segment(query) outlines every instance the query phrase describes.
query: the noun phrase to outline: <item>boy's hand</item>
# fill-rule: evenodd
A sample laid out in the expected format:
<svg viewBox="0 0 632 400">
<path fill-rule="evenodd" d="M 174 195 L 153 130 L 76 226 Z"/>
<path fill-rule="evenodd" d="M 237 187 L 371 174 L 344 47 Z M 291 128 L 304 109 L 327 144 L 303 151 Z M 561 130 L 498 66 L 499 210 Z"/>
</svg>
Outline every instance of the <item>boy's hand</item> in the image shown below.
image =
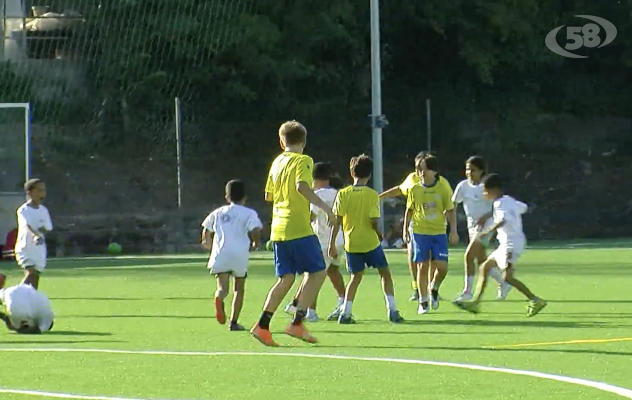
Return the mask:
<svg viewBox="0 0 632 400">
<path fill-rule="evenodd" d="M 330 244 L 328 250 L 328 256 L 333 259 L 337 259 L 338 257 L 338 253 L 336 248 L 334 244 Z"/>
<path fill-rule="evenodd" d="M 202 240 L 201 244 L 205 249 L 210 250 L 211 250 L 212 246 L 212 243 L 209 241 L 205 239 L 206 240 Z"/>
<path fill-rule="evenodd" d="M 459 237 L 457 232 L 455 231 L 451 231 L 449 237 L 449 241 L 451 245 L 454 245 L 458 244 L 459 240 Z"/>
<path fill-rule="evenodd" d="M 410 243 L 411 241 L 410 232 L 408 229 L 404 229 L 403 232 L 402 236 L 404 243 Z"/>
<path fill-rule="evenodd" d="M 333 227 L 336 222 L 336 217 L 330 208 L 327 211 L 327 216 L 328 226 Z"/>
<path fill-rule="evenodd" d="M 252 241 L 254 242 L 251 242 L 250 250 L 253 251 L 255 251 L 259 249 L 259 243 Z"/>
</svg>

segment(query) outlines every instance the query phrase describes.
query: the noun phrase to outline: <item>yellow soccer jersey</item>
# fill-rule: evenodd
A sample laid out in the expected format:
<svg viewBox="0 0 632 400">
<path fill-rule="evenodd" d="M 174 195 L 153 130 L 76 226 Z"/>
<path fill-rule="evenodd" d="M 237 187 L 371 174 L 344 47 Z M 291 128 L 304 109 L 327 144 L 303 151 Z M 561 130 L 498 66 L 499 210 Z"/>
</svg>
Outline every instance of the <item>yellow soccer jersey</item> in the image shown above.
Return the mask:
<svg viewBox="0 0 632 400">
<path fill-rule="evenodd" d="M 306 182 L 311 188 L 313 184 L 313 168 L 314 164 L 312 158 L 306 155 L 290 152 L 284 152 L 276 158 L 272 164 L 267 180 L 265 192 L 271 194 L 273 199 L 273 216 L 271 228 L 271 241 L 287 241 L 315 235 L 311 226 L 310 205 L 308 200 L 297 191 L 297 183 Z"/>
<path fill-rule="evenodd" d="M 408 197 L 408 191 L 415 185 L 421 183 L 421 180 L 419 176 L 416 172 L 411 172 L 406 178 L 400 185 L 399 188 L 403 196 Z M 448 181 L 442 176 L 438 175 L 437 177 L 438 179 L 439 185 L 443 186 L 447 189 L 451 190 L 451 187 Z"/>
<path fill-rule="evenodd" d="M 408 192 L 407 208 L 413 209 L 412 223 L 413 227 L 413 233 L 429 235 L 437 235 L 446 233 L 446 220 L 443 212 L 454 209 L 454 205 L 451 200 L 453 192 L 448 183 L 440 176 L 433 186 L 426 187 L 420 183 L 412 187 Z"/>
<path fill-rule="evenodd" d="M 344 235 L 344 246 L 346 251 L 350 253 L 365 253 L 374 250 L 380 243 L 378 236 L 372 225 L 371 220 L 380 218 L 380 205 L 378 192 L 366 186 L 357 186 L 353 185 L 340 190 L 337 195 L 333 208 L 333 214 L 343 219 L 342 228 Z"/>
</svg>

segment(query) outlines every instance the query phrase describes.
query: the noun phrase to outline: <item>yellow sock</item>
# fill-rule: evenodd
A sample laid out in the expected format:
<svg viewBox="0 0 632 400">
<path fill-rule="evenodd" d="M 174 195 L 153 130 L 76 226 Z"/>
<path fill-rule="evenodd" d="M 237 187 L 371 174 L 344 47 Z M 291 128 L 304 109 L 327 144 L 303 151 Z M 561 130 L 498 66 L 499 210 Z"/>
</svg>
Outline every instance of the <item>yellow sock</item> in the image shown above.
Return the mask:
<svg viewBox="0 0 632 400">
<path fill-rule="evenodd" d="M 411 284 L 412 290 L 416 291 L 418 290 L 418 286 L 416 281 L 411 281 Z"/>
</svg>

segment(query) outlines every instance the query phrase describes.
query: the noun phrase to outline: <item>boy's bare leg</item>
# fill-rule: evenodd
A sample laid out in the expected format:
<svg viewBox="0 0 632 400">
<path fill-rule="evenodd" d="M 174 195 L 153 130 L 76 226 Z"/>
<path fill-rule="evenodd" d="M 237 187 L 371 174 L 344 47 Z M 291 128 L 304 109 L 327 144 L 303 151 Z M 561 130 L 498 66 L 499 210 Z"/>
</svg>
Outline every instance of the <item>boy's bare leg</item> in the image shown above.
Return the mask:
<svg viewBox="0 0 632 400">
<path fill-rule="evenodd" d="M 214 301 L 216 310 L 216 317 L 217 321 L 221 324 L 225 324 L 226 320 L 224 301 L 227 296 L 229 292 L 230 273 L 221 273 L 216 275 L 217 289 L 215 293 Z"/>
<path fill-rule="evenodd" d="M 244 297 L 245 293 L 245 285 L 246 279 L 245 277 L 241 278 L 234 278 L 234 292 L 232 305 L 231 316 L 231 330 L 245 330 L 242 326 L 238 324 L 238 320 L 243 306 Z"/>
<path fill-rule="evenodd" d="M 411 277 L 412 278 L 411 285 L 413 293 L 409 299 L 409 301 L 419 301 L 418 286 L 418 268 L 417 264 L 413 260 L 413 255 L 414 251 L 413 244 L 409 243 L 407 246 L 408 264 Z"/>
<path fill-rule="evenodd" d="M 478 303 L 480 302 L 483 296 L 486 287 L 489 274 L 490 270 L 497 267 L 496 260 L 490 259 L 481 264 L 479 268 L 479 275 L 476 289 L 475 294 L 473 298 L 473 302 Z"/>
<path fill-rule="evenodd" d="M 478 265 L 481 265 L 485 260 L 485 249 L 481 242 L 477 240 L 471 240 L 467 248 L 464 257 L 464 267 L 465 277 L 464 288 L 462 294 L 458 300 L 469 300 L 472 298 L 472 294 L 474 290 L 475 277 L 476 273 L 476 266 L 475 262 L 478 261 Z"/>
<path fill-rule="evenodd" d="M 278 347 L 278 345 L 272 338 L 270 331 L 270 322 L 275 312 L 293 285 L 295 280 L 295 274 L 287 274 L 278 278 L 278 279 L 274 286 L 271 288 L 265 301 L 263 311 L 258 322 L 251 330 L 251 335 L 261 342 L 263 344 L 269 346 Z"/>
<path fill-rule="evenodd" d="M 347 318 L 351 318 L 352 314 L 352 306 L 359 286 L 363 278 L 365 270 L 363 270 L 352 274 L 346 288 L 345 299 L 341 316 L 342 319 Z"/>
<path fill-rule="evenodd" d="M 37 271 L 35 267 L 26 267 L 24 271 L 25 273 L 24 277 L 21 283 L 22 284 L 28 284 L 32 286 L 33 288 L 38 289 L 40 277 L 40 275 L 39 271 Z"/>
<path fill-rule="evenodd" d="M 305 276 L 303 285 L 301 293 L 298 300 L 297 312 L 306 311 L 309 305 L 314 305 L 316 301 L 323 284 L 326 277 L 326 271 L 322 270 L 314 273 L 310 273 Z"/>
<path fill-rule="evenodd" d="M 345 286 L 344 279 L 340 271 L 340 267 L 337 265 L 331 264 L 327 270 L 327 274 L 339 298 L 345 298 Z"/>
<path fill-rule="evenodd" d="M 536 300 L 538 299 L 523 282 L 514 277 L 514 270 L 511 264 L 505 270 L 503 275 L 505 279 L 505 281 L 515 288 L 521 293 L 529 300 Z"/>
<path fill-rule="evenodd" d="M 430 262 L 426 261 L 417 264 L 418 269 L 417 278 L 417 282 L 419 297 L 420 302 L 428 301 L 428 279 L 430 267 Z"/>
</svg>

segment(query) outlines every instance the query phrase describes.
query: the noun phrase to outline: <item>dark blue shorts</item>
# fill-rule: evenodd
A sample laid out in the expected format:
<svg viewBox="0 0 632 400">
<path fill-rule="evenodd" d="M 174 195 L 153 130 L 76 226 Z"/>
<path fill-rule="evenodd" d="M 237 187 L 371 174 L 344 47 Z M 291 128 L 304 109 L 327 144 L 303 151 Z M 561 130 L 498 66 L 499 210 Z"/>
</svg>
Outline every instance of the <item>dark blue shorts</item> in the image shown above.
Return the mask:
<svg viewBox="0 0 632 400">
<path fill-rule="evenodd" d="M 424 262 L 431 260 L 444 261 L 448 262 L 448 240 L 446 234 L 434 235 L 423 235 L 414 233 L 413 236 L 412 244 L 414 248 L 413 262 L 417 263 Z"/>
<path fill-rule="evenodd" d="M 316 236 L 312 235 L 307 237 L 286 241 L 274 241 L 273 245 L 275 268 L 276 275 L 280 277 L 289 274 L 293 275 L 306 273 L 312 273 L 320 271 L 326 268 L 320 244 Z"/>
<path fill-rule="evenodd" d="M 350 273 L 357 273 L 363 271 L 366 267 L 383 268 L 388 267 L 388 263 L 385 254 L 381 245 L 378 245 L 378 247 L 371 251 L 364 253 L 354 253 L 346 252 L 347 268 Z"/>
</svg>

